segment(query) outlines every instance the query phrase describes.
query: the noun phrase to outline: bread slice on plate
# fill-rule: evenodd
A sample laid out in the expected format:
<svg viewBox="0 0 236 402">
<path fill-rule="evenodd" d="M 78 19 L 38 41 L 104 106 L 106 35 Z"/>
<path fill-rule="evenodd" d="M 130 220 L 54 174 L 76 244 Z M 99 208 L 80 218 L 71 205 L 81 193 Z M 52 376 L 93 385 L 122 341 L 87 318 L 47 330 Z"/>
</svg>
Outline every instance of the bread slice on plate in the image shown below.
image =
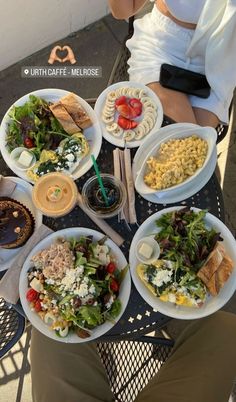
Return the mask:
<svg viewBox="0 0 236 402">
<path fill-rule="evenodd" d="M 68 134 L 74 134 L 79 132 L 80 131 L 81 131 L 73 119 L 67 111 L 65 107 L 62 105 L 60 101 L 56 102 L 50 106 L 50 110 L 51 110 L 53 114 Z"/>
<path fill-rule="evenodd" d="M 69 94 L 60 99 L 60 102 L 70 115 L 74 121 L 81 129 L 85 129 L 91 126 L 92 122 L 89 116 L 85 110 L 81 105 L 76 95 L 72 93 L 69 93 Z"/>
<path fill-rule="evenodd" d="M 208 289 L 212 296 L 215 296 L 219 294 L 220 290 L 224 285 L 229 278 L 233 270 L 233 262 L 229 256 L 227 255 L 223 245 L 217 242 L 214 248 L 210 254 L 206 262 L 200 270 L 198 271 L 197 276 L 201 279 Z"/>
</svg>

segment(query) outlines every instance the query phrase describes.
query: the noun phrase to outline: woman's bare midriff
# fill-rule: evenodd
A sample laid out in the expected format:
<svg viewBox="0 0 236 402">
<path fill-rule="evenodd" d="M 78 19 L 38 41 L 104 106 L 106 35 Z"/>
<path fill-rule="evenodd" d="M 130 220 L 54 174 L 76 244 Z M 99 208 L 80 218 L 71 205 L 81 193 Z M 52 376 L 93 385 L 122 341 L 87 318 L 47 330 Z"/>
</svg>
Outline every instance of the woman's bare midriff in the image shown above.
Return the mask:
<svg viewBox="0 0 236 402">
<path fill-rule="evenodd" d="M 181 21 L 177 19 L 171 14 L 163 0 L 156 0 L 156 6 L 160 12 L 172 20 L 177 24 L 185 28 L 190 29 L 194 29 L 196 28 L 196 24 L 194 24 L 186 22 Z"/>
</svg>

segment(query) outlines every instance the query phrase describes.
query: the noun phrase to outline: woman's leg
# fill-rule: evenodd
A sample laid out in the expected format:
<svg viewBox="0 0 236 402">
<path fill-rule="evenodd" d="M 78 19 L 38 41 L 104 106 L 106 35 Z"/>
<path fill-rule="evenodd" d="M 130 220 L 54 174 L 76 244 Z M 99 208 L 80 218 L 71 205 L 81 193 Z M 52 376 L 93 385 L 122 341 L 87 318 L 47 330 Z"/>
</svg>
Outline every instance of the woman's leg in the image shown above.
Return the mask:
<svg viewBox="0 0 236 402">
<path fill-rule="evenodd" d="M 235 345 L 236 323 L 236 315 L 224 312 L 218 312 L 215 314 L 203 319 L 194 321 L 194 323 L 188 326 L 178 339 L 175 345 L 172 355 L 163 366 L 160 371 L 151 381 L 138 396 L 137 402 L 228 402 L 229 397 L 236 373 L 236 350 Z"/>
<path fill-rule="evenodd" d="M 214 128 L 216 128 L 220 122 L 217 116 L 212 112 L 205 109 L 194 107 L 193 106 L 193 110 L 197 123 L 201 126 L 210 126 Z"/>
<path fill-rule="evenodd" d="M 186 94 L 169 89 L 163 87 L 159 82 L 153 82 L 148 84 L 148 85 L 157 95 L 160 99 L 163 106 L 163 110 L 165 115 L 171 118 L 177 122 L 184 122 L 193 123 L 197 124 L 196 118 L 191 105 L 188 98 Z"/>
<path fill-rule="evenodd" d="M 68 344 L 55 341 L 48 338 L 36 330 L 32 328 L 31 349 L 31 362 L 32 392 L 33 402 L 110 402 L 114 400 L 111 392 L 106 374 L 96 350 L 96 343 L 72 344 Z"/>
</svg>

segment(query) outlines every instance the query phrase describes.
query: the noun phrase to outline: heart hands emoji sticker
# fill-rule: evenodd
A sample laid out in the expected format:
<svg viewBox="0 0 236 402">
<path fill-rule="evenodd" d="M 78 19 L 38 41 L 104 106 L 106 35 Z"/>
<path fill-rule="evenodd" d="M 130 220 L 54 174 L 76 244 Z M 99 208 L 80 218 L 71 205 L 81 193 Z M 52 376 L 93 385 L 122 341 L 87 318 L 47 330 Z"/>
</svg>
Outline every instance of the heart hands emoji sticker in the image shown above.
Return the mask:
<svg viewBox="0 0 236 402">
<path fill-rule="evenodd" d="M 67 61 L 68 61 L 72 64 L 76 64 L 76 60 L 73 52 L 70 46 L 64 46 L 62 47 L 58 45 L 56 45 L 52 50 L 50 54 L 50 56 L 48 60 L 48 63 L 52 65 L 56 61 L 63 63 Z M 59 57 L 58 52 L 58 51 L 62 52 L 67 51 L 67 53 L 65 57 L 63 58 Z"/>
</svg>

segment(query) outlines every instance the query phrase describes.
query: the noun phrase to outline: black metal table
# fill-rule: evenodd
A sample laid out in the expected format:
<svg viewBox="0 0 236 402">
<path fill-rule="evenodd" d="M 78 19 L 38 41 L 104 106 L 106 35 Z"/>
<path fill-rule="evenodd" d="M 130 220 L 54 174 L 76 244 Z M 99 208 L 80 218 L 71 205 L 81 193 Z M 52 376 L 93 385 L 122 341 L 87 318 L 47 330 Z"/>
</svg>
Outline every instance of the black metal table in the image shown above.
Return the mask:
<svg viewBox="0 0 236 402">
<path fill-rule="evenodd" d="M 127 307 L 121 319 L 102 339 L 105 340 L 125 339 L 138 337 L 155 329 L 160 329 L 168 322 L 170 318 L 152 309 L 142 298 L 132 283 L 130 299 Z M 204 188 L 193 196 L 177 204 L 197 207 L 203 209 L 207 209 L 224 222 L 224 209 L 222 192 L 215 174 L 211 178 Z M 121 248 L 127 259 L 131 242 L 134 235 L 139 225 L 143 223 L 149 216 L 158 211 L 169 206 L 168 204 L 154 204 L 145 200 L 138 194 L 136 194 L 136 209 L 138 221 L 138 225 L 130 225 L 132 231 L 129 231 L 124 223 L 118 223 L 117 216 L 106 221 L 126 240 Z M 71 213 L 63 217 L 57 219 L 44 217 L 44 223 L 49 227 L 55 231 L 68 227 L 73 227 L 77 226 L 84 227 L 88 227 L 92 229 L 99 230 L 96 226 L 78 206 Z M 113 160 L 112 156 L 113 146 L 103 139 L 102 149 L 98 158 L 98 162 L 101 172 L 113 173 Z M 85 175 L 76 181 L 78 187 L 80 192 L 85 181 L 95 173 L 92 168 Z M 0 173 L 6 176 L 13 175 L 12 171 L 7 167 L 4 161 L 0 158 Z M 133 157 L 136 150 L 132 150 Z"/>
</svg>

